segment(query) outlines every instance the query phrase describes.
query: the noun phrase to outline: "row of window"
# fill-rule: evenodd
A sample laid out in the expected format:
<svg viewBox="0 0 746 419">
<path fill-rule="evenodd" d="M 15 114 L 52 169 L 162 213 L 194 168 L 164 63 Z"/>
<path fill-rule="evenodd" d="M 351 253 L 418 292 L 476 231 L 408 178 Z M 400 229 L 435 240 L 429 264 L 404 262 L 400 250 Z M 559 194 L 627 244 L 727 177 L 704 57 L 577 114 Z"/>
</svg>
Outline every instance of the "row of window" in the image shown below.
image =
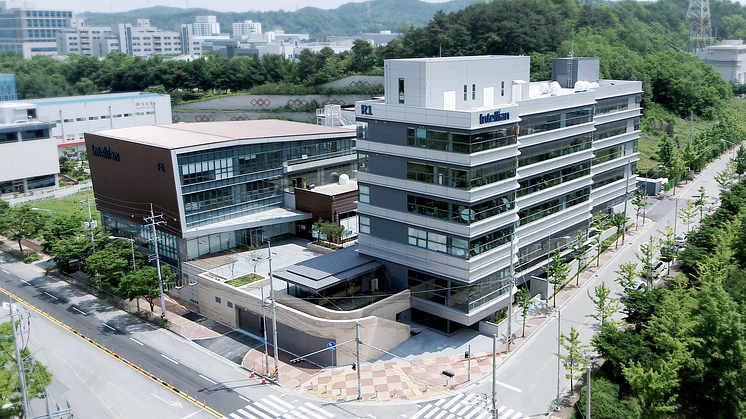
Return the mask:
<svg viewBox="0 0 746 419">
<path fill-rule="evenodd" d="M 476 169 L 466 170 L 428 164 L 412 162 L 407 162 L 407 179 L 414 180 L 441 185 L 455 188 L 468 189 L 479 187 L 513 177 L 517 174 L 515 168 L 505 170 L 505 164 L 498 165 L 496 164 Z"/>
<path fill-rule="evenodd" d="M 408 228 L 408 244 L 422 248 L 462 258 L 467 259 L 496 248 L 508 242 L 512 236 L 513 231 L 513 227 L 511 226 L 497 230 L 485 235 L 471 240 L 463 239 L 414 228 Z"/>
<path fill-rule="evenodd" d="M 32 30 L 30 29 L 26 32 L 28 32 L 28 37 L 31 38 L 53 38 L 57 35 L 57 31 L 56 29 L 48 30 L 50 29 L 44 30 L 45 29 L 39 30 L 36 29 Z"/>
<path fill-rule="evenodd" d="M 572 126 L 592 122 L 593 120 L 593 106 L 587 106 L 578 108 L 534 115 L 521 116 L 522 121 L 519 125 L 519 136 L 523 136 Z"/>
<path fill-rule="evenodd" d="M 620 171 L 615 171 L 614 174 L 609 177 L 603 176 L 601 180 L 596 181 L 594 178 L 594 182 L 591 188 L 596 189 L 621 180 L 625 176 L 624 171 L 624 167 L 618 170 Z"/>
<path fill-rule="evenodd" d="M 72 18 L 73 16 L 72 11 L 35 11 L 37 10 L 32 11 L 26 10 L 26 17 L 49 17 L 68 18 Z"/>
<path fill-rule="evenodd" d="M 602 150 L 595 153 L 595 157 L 593 160 L 593 165 L 596 165 L 612 160 L 622 157 L 624 153 L 626 145 L 620 145 L 618 146 Z"/>
<path fill-rule="evenodd" d="M 476 283 L 470 285 L 457 281 L 441 278 L 414 270 L 408 270 L 408 285 L 412 296 L 467 313 L 507 293 L 510 287 L 509 267 L 482 279 Z"/>
<path fill-rule="evenodd" d="M 51 19 L 27 19 L 27 27 L 33 27 L 35 28 L 40 27 L 67 27 L 67 21 L 63 20 Z"/>
<path fill-rule="evenodd" d="M 590 198 L 590 188 L 585 188 L 561 197 L 519 211 L 519 221 L 521 225 L 527 224 L 576 205 L 586 201 Z"/>
<path fill-rule="evenodd" d="M 452 203 L 430 198 L 411 195 L 407 195 L 407 208 L 409 212 L 468 225 L 500 214 L 510 210 L 514 207 L 515 193 L 510 193 L 476 204 L 469 206 L 457 203 Z"/>
<path fill-rule="evenodd" d="M 469 154 L 506 146 L 516 144 L 517 140 L 516 133 L 517 129 L 517 125 L 503 127 L 494 129 L 490 131 L 472 134 L 466 134 L 426 129 L 422 128 L 407 128 L 407 145 L 437 150 Z"/>
<path fill-rule="evenodd" d="M 585 176 L 589 175 L 591 166 L 590 162 L 584 162 L 579 164 L 561 169 L 550 173 L 546 173 L 524 180 L 520 181 L 517 193 L 518 197 L 524 196 L 533 193 Z"/>
<path fill-rule="evenodd" d="M 598 115 L 614 112 L 617 112 L 629 109 L 629 97 L 623 97 L 619 98 L 604 99 L 598 100 L 595 109 L 595 114 Z M 641 94 L 635 95 L 635 107 L 639 107 L 641 100 Z"/>
<path fill-rule="evenodd" d="M 554 146 L 563 148 L 556 148 L 547 152 L 543 152 L 549 147 L 545 145 L 534 146 L 523 150 L 521 154 L 527 156 L 519 159 L 519 167 L 526 166 L 562 156 L 592 148 L 592 135 L 584 135 L 569 139 L 555 142 Z M 540 154 L 535 154 L 537 152 Z"/>
<path fill-rule="evenodd" d="M 594 141 L 596 141 L 616 136 L 622 134 L 627 133 L 627 121 L 621 121 L 608 124 L 605 124 L 596 126 L 596 130 L 593 134 Z M 639 118 L 636 118 L 634 124 L 634 130 L 639 130 Z"/>
<path fill-rule="evenodd" d="M 147 112 L 138 112 L 134 114 L 133 113 L 115 114 L 111 115 L 93 116 L 87 118 L 83 117 L 60 119 L 53 121 L 59 124 L 63 122 L 65 123 L 80 122 L 90 121 L 102 119 L 103 120 L 113 118 L 131 117 L 137 115 L 137 116 L 150 115 L 156 113 L 153 111 L 149 111 Z"/>
</svg>

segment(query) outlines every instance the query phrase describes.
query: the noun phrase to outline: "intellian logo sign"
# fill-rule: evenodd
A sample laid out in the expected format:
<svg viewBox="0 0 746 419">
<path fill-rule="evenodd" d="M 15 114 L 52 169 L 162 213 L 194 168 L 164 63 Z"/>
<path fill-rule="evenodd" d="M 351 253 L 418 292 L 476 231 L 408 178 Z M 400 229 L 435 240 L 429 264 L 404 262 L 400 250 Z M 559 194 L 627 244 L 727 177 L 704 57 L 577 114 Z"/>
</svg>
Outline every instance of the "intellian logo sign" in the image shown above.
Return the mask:
<svg viewBox="0 0 746 419">
<path fill-rule="evenodd" d="M 120 157 L 118 153 L 111 151 L 109 147 L 106 147 L 102 149 L 98 147 L 92 146 L 92 152 L 93 156 L 102 158 L 115 161 L 120 161 Z"/>
<path fill-rule="evenodd" d="M 509 120 L 510 116 L 509 112 L 502 113 L 501 110 L 498 110 L 493 113 L 484 115 L 480 114 L 479 118 L 480 120 L 480 124 L 483 124 L 496 122 Z"/>
</svg>

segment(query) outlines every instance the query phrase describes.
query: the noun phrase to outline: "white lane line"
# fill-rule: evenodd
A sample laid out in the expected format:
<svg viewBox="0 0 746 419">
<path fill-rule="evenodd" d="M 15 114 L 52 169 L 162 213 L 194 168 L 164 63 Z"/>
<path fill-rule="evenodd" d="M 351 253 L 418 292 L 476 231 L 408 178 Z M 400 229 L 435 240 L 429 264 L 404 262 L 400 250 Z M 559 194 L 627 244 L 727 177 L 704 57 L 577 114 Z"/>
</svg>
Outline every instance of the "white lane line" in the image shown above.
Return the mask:
<svg viewBox="0 0 746 419">
<path fill-rule="evenodd" d="M 74 306 L 72 306 L 72 309 L 80 313 L 81 314 L 86 315 L 89 314 L 81 310 Z"/>
<path fill-rule="evenodd" d="M 457 402 L 465 394 L 461 393 L 463 394 L 459 394 L 451 399 L 449 402 L 442 406 L 442 409 L 448 410 L 450 406 Z"/>
<path fill-rule="evenodd" d="M 415 414 L 411 419 L 416 419 L 421 415 L 423 414 L 433 406 L 429 404 Z"/>
<path fill-rule="evenodd" d="M 198 410 L 180 419 L 187 419 L 200 413 L 201 411 L 202 410 Z M 226 419 L 228 418 L 223 418 Z"/>
<path fill-rule="evenodd" d="M 273 419 L 271 418 L 262 412 L 254 408 L 250 405 L 248 405 L 244 408 L 259 416 L 264 419 Z"/>
<path fill-rule="evenodd" d="M 496 385 L 497 384 L 505 388 L 512 390 L 516 392 L 522 392 L 522 390 L 518 388 L 507 384 L 499 381 L 496 381 Z"/>
<path fill-rule="evenodd" d="M 518 412 L 517 411 L 516 415 L 514 415 L 513 419 L 518 419 L 521 415 L 522 417 L 522 413 Z"/>
<path fill-rule="evenodd" d="M 102 324 L 111 330 L 113 331 L 117 330 L 115 328 L 111 326 L 106 323 L 104 323 Z"/>
<path fill-rule="evenodd" d="M 476 419 L 484 419 L 491 413 L 487 412 L 483 412 L 482 414 L 475 418 Z"/>
<path fill-rule="evenodd" d="M 27 285 L 31 286 L 33 285 L 29 282 L 25 280 L 21 279 L 21 283 L 22 282 Z"/>
<path fill-rule="evenodd" d="M 306 402 L 305 405 L 312 409 L 312 410 L 317 411 L 330 418 L 334 416 L 334 415 L 318 406 L 316 406 L 308 402 Z"/>
<path fill-rule="evenodd" d="M 425 419 L 428 419 L 437 413 L 439 410 L 436 406 L 435 408 L 424 416 Z"/>
<path fill-rule="evenodd" d="M 446 411 L 442 411 L 433 419 L 440 419 L 445 416 L 448 412 Z"/>
<path fill-rule="evenodd" d="M 447 399 L 439 399 L 435 404 L 435 406 L 440 406 L 440 404 L 441 404 Z"/>
<path fill-rule="evenodd" d="M 466 405 L 462 410 L 457 413 L 457 416 L 462 416 L 465 412 L 474 407 L 476 407 L 473 405 Z"/>
<path fill-rule="evenodd" d="M 247 403 L 251 403 L 252 402 L 251 400 L 240 395 L 238 397 L 243 400 L 247 402 Z"/>
<path fill-rule="evenodd" d="M 234 419 L 245 419 L 243 418 L 242 418 L 236 414 L 234 413 L 230 413 L 229 416 Z"/>
<path fill-rule="evenodd" d="M 51 294 L 45 291 L 44 294 L 45 294 L 50 297 L 56 300 L 60 300 L 58 298 Z"/>
<path fill-rule="evenodd" d="M 267 407 L 264 405 L 258 402 L 255 402 L 254 405 L 263 410 L 274 416 L 281 416 L 281 413 L 274 412 L 271 408 Z"/>
<path fill-rule="evenodd" d="M 175 360 L 163 354 L 161 354 L 162 357 L 166 359 L 175 364 L 180 365 L 178 364 L 180 363 Z"/>
<path fill-rule="evenodd" d="M 12 274 L 10 272 L 4 269 L 2 269 L 3 272 L 7 274 Z"/>
<path fill-rule="evenodd" d="M 129 339 L 141 346 L 144 346 L 144 344 L 135 339 L 131 337 Z"/>
<path fill-rule="evenodd" d="M 200 377 L 216 386 L 217 382 L 201 374 L 199 374 L 199 378 Z"/>
<path fill-rule="evenodd" d="M 297 411 L 290 411 L 283 416 L 287 418 L 288 419 L 296 419 L 295 417 L 299 418 L 300 419 L 309 419 L 308 417 L 304 415 Z"/>
<path fill-rule="evenodd" d="M 256 417 L 250 414 L 244 410 L 242 409 L 238 409 L 237 412 L 249 419 L 257 419 Z"/>
<path fill-rule="evenodd" d="M 467 414 L 464 418 L 464 419 L 468 419 L 472 416 L 473 416 L 478 413 L 479 413 L 481 409 L 474 409 L 474 410 Z"/>
<path fill-rule="evenodd" d="M 307 414 L 317 419 L 324 419 L 323 417 L 311 411 L 303 406 L 298 406 L 298 409 Z"/>
<path fill-rule="evenodd" d="M 295 407 L 294 406 L 282 400 L 278 397 L 274 395 L 269 395 L 268 398 L 285 407 L 289 410 L 291 410 Z"/>
<path fill-rule="evenodd" d="M 272 409 L 278 411 L 282 414 L 286 413 L 288 410 L 283 407 L 272 402 L 266 398 L 264 398 L 260 401 L 270 407 Z"/>
</svg>

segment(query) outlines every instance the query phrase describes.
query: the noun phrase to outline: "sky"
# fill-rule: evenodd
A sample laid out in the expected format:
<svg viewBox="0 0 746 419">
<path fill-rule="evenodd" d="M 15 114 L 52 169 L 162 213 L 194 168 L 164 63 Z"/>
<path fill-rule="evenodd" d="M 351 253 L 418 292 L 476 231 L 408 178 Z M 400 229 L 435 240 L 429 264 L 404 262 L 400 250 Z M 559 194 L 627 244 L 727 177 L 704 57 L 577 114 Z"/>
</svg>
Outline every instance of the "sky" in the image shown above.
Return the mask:
<svg viewBox="0 0 746 419">
<path fill-rule="evenodd" d="M 293 11 L 309 6 L 325 9 L 334 9 L 353 0 L 274 0 L 270 1 L 250 0 L 213 0 L 209 1 L 201 0 L 130 0 L 126 1 L 118 0 L 35 0 L 36 9 L 61 10 L 72 10 L 75 14 L 87 11 L 96 12 L 120 12 L 160 5 L 164 6 L 186 8 L 205 8 L 221 12 L 237 12 L 278 10 Z M 426 2 L 435 3 L 443 2 L 445 0 L 421 0 Z M 361 2 L 360 0 L 356 0 L 353 2 Z"/>
</svg>

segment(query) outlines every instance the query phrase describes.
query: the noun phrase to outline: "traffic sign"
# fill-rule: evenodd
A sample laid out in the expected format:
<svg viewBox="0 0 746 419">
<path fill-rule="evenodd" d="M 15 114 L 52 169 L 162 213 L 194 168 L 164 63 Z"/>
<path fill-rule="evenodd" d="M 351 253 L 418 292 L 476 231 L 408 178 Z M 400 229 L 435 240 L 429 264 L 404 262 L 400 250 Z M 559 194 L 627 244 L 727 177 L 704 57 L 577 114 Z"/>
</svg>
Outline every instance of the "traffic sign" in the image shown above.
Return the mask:
<svg viewBox="0 0 746 419">
<path fill-rule="evenodd" d="M 332 351 L 334 351 L 336 348 L 336 344 L 333 342 L 329 342 L 327 346 L 328 349 Z"/>
</svg>

